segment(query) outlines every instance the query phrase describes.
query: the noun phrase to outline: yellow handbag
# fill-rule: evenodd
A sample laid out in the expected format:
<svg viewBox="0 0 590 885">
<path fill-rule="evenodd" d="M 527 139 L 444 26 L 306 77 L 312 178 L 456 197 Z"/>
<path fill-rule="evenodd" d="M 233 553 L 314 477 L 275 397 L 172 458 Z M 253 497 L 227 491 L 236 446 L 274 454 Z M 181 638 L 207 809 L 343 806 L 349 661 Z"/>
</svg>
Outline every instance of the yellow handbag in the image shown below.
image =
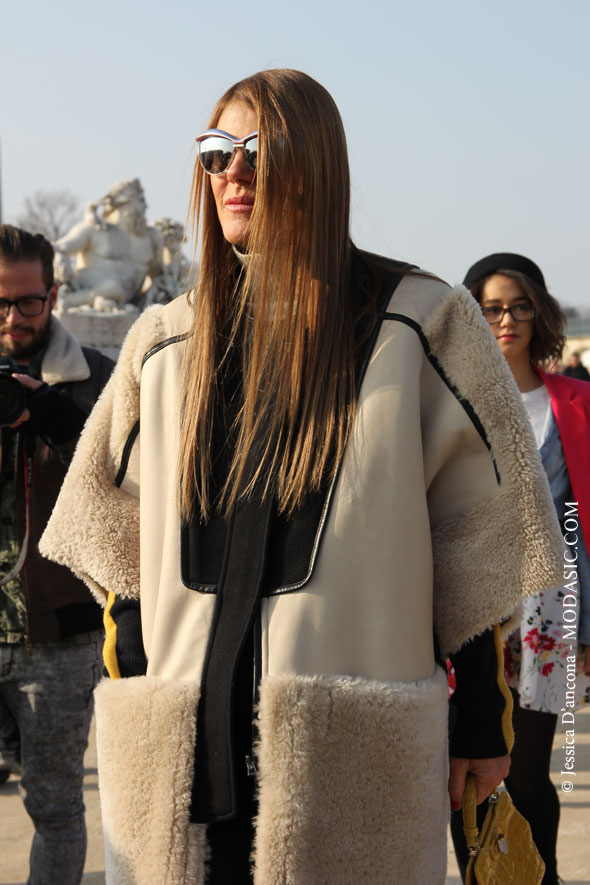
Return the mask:
<svg viewBox="0 0 590 885">
<path fill-rule="evenodd" d="M 463 801 L 463 826 L 470 856 L 466 873 L 465 885 L 540 885 L 546 867 L 533 841 L 530 827 L 527 821 L 516 809 L 506 791 L 492 793 L 489 799 L 489 808 L 484 821 L 479 839 L 476 820 L 477 792 L 475 777 L 468 773 Z"/>
</svg>

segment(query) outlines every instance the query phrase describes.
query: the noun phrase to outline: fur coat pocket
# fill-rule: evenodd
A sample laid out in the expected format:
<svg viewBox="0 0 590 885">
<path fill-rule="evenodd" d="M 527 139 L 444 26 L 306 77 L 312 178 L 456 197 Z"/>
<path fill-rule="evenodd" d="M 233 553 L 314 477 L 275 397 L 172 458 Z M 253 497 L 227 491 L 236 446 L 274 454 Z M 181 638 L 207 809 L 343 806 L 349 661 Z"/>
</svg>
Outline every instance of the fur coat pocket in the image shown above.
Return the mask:
<svg viewBox="0 0 590 885">
<path fill-rule="evenodd" d="M 203 827 L 188 823 L 193 773 L 198 688 L 189 682 L 172 682 L 151 675 L 101 682 L 95 692 L 99 781 L 105 844 L 105 868 L 107 885 L 200 885 L 204 881 L 203 864 L 205 839 Z"/>
</svg>

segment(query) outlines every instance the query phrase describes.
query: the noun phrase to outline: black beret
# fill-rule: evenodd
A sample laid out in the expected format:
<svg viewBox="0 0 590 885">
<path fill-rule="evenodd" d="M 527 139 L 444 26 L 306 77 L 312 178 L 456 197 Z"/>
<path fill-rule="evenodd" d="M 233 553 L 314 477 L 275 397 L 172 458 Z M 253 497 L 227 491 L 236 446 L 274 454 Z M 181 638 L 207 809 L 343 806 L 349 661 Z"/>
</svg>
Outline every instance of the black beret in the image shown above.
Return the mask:
<svg viewBox="0 0 590 885">
<path fill-rule="evenodd" d="M 546 285 L 543 275 L 539 267 L 531 260 L 521 255 L 513 253 L 494 253 L 481 259 L 470 267 L 464 279 L 463 283 L 466 287 L 470 287 L 482 279 L 505 270 L 517 271 L 522 273 L 546 290 Z"/>
</svg>

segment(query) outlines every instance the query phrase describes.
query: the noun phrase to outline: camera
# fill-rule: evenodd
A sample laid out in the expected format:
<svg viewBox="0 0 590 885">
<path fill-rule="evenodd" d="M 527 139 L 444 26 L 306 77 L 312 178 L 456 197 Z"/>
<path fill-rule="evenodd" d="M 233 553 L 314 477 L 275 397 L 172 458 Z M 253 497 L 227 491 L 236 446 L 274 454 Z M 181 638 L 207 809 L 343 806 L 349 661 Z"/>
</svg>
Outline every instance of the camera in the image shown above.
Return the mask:
<svg viewBox="0 0 590 885">
<path fill-rule="evenodd" d="M 9 356 L 0 356 L 0 426 L 6 426 L 15 422 L 27 406 L 27 391 L 19 381 L 11 376 L 14 373 L 31 375 L 28 366 L 19 364 Z"/>
</svg>

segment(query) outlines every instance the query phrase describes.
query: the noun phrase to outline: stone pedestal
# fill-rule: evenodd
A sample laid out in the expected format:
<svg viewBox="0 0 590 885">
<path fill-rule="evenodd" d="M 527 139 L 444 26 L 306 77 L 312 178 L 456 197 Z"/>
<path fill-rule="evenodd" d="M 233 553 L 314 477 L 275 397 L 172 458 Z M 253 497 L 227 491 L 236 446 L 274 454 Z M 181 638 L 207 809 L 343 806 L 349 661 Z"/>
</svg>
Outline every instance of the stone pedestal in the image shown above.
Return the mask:
<svg viewBox="0 0 590 885">
<path fill-rule="evenodd" d="M 139 315 L 138 309 L 128 304 L 124 309 L 107 312 L 101 311 L 85 306 L 68 310 L 56 311 L 56 315 L 63 325 L 76 337 L 81 344 L 95 348 L 116 361 L 123 341 L 128 331 Z"/>
</svg>

